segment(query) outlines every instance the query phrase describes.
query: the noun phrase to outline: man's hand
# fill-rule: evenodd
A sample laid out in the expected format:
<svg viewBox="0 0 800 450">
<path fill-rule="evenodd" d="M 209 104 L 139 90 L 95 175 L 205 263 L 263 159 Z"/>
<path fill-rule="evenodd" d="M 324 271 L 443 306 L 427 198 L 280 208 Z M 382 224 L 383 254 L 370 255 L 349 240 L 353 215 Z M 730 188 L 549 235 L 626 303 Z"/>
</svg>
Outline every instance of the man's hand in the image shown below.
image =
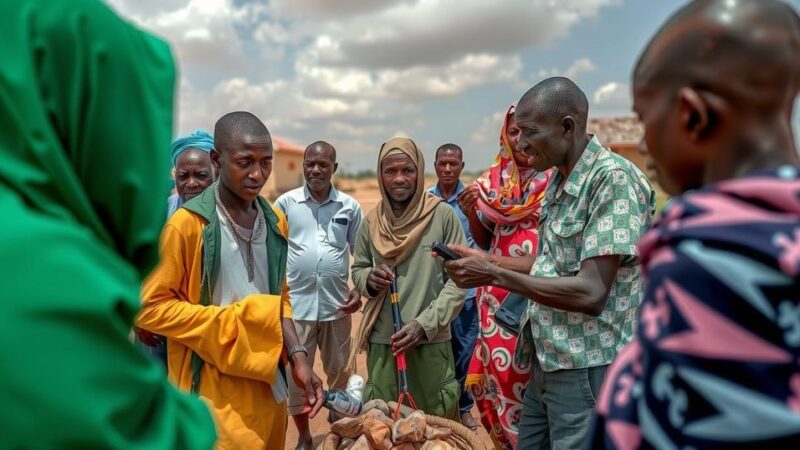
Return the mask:
<svg viewBox="0 0 800 450">
<path fill-rule="evenodd" d="M 379 293 L 389 289 L 391 282 L 394 278 L 393 270 L 388 266 L 384 264 L 380 264 L 372 269 L 369 274 L 367 280 L 367 285 L 370 289 L 372 293 Z"/>
<path fill-rule="evenodd" d="M 161 338 L 160 340 L 159 336 L 138 327 L 134 327 L 134 331 L 137 337 L 141 342 L 150 347 L 157 347 L 162 345 Z"/>
<path fill-rule="evenodd" d="M 339 311 L 346 314 L 350 314 L 354 313 L 359 310 L 362 304 L 361 299 L 361 294 L 355 289 L 353 289 L 348 293 L 346 301 L 344 305 L 338 308 L 338 312 Z"/>
<path fill-rule="evenodd" d="M 416 321 L 412 320 L 391 337 L 392 345 L 392 351 L 395 356 L 397 355 L 406 353 L 420 343 L 425 336 L 424 328 Z"/>
<path fill-rule="evenodd" d="M 468 216 L 475 210 L 477 201 L 480 196 L 480 189 L 477 184 L 473 183 L 466 187 L 457 197 L 457 202 L 460 208 L 465 215 Z"/>
<path fill-rule="evenodd" d="M 494 278 L 498 267 L 490 261 L 490 255 L 474 249 L 456 245 L 447 246 L 464 257 L 457 260 L 444 262 L 444 267 L 450 279 L 460 288 L 472 288 L 490 285 L 494 285 Z"/>
<path fill-rule="evenodd" d="M 306 399 L 306 403 L 302 409 L 302 413 L 308 413 L 310 418 L 314 418 L 323 405 L 323 397 L 322 382 L 314 373 L 305 354 L 301 352 L 293 354 L 290 358 L 291 365 L 291 375 L 298 387 L 305 389 Z"/>
</svg>

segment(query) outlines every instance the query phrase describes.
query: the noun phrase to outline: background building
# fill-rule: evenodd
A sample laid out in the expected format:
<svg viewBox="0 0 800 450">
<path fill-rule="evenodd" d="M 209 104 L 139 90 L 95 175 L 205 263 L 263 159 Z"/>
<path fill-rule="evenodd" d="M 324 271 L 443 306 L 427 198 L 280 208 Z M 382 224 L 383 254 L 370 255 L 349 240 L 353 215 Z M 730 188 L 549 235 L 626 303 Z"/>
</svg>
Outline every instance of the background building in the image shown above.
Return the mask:
<svg viewBox="0 0 800 450">
<path fill-rule="evenodd" d="M 297 187 L 302 186 L 304 182 L 303 169 L 304 148 L 273 136 L 272 139 L 274 152 L 272 172 L 267 182 L 262 190 L 262 195 L 271 200 L 273 200 L 281 194 Z"/>
</svg>

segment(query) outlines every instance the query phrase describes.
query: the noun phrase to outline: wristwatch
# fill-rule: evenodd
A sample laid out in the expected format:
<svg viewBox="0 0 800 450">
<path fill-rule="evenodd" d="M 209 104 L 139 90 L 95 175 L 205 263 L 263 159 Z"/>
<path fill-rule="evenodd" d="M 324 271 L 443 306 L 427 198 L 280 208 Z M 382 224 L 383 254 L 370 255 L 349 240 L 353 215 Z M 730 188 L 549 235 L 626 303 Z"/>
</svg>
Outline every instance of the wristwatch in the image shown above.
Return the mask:
<svg viewBox="0 0 800 450">
<path fill-rule="evenodd" d="M 308 352 L 307 348 L 303 345 L 297 345 L 287 349 L 287 356 L 290 360 L 294 353 L 302 352 L 307 356 L 308 356 Z"/>
</svg>

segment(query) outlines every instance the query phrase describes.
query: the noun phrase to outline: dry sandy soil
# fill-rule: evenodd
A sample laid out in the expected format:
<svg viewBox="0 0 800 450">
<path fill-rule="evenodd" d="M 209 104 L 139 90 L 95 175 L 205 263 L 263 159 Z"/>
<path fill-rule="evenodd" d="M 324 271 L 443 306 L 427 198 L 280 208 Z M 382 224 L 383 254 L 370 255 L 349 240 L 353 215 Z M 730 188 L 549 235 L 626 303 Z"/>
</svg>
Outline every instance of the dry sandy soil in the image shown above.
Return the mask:
<svg viewBox="0 0 800 450">
<path fill-rule="evenodd" d="M 330 430 L 330 426 L 327 421 L 327 411 L 323 408 L 318 415 L 310 423 L 315 448 L 320 444 L 326 433 Z M 287 430 L 285 450 L 290 450 L 294 449 L 297 442 L 297 431 L 293 421 L 290 417 Z M 358 361 L 358 368 L 357 373 L 366 379 L 367 378 L 366 369 L 365 354 L 360 354 Z M 315 372 L 321 378 L 325 387 L 327 387 L 327 385 L 319 356 L 318 355 L 314 365 Z M 477 431 L 491 449 L 492 444 L 488 435 L 481 425 Z M 357 313 L 353 315 L 353 329 L 356 330 L 361 319 L 361 314 Z M 473 408 L 472 414 L 476 421 L 480 420 L 477 408 Z"/>
<path fill-rule="evenodd" d="M 369 212 L 380 201 L 380 193 L 375 179 L 364 180 L 344 179 L 339 179 L 335 181 L 338 189 L 351 195 L 359 201 L 365 213 Z M 330 428 L 327 419 L 327 412 L 323 409 L 317 417 L 311 421 L 311 428 L 316 448 Z M 285 450 L 293 450 L 297 442 L 297 431 L 291 418 L 288 425 Z M 361 354 L 358 361 L 358 373 L 366 379 L 366 370 L 365 355 Z M 315 371 L 323 381 L 324 386 L 327 386 L 319 357 L 318 355 L 314 365 Z M 353 330 L 357 329 L 361 319 L 361 314 L 356 312 L 353 316 Z M 479 433 L 490 447 L 491 443 L 487 433 L 479 426 Z M 476 421 L 480 420 L 477 409 L 473 408 L 472 414 Z M 433 179 L 428 179 L 426 185 L 433 185 Z"/>
</svg>

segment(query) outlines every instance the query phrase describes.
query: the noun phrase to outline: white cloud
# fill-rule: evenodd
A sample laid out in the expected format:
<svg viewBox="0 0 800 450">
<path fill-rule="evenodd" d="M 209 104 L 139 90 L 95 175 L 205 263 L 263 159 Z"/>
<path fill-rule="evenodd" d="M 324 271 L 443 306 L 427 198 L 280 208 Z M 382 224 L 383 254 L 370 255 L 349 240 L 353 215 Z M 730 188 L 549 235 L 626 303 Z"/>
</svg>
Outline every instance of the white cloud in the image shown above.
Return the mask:
<svg viewBox="0 0 800 450">
<path fill-rule="evenodd" d="M 471 136 L 471 142 L 477 144 L 489 144 L 493 142 L 499 142 L 499 137 L 504 118 L 504 112 L 500 112 L 498 111 L 489 116 L 484 117 L 477 129 L 474 130 Z"/>
<path fill-rule="evenodd" d="M 276 11 L 288 15 L 307 15 L 320 18 L 329 19 L 337 17 L 346 17 L 358 14 L 362 14 L 389 8 L 395 5 L 403 3 L 413 3 L 415 0 L 276 0 L 272 3 Z"/>
<path fill-rule="evenodd" d="M 618 82 L 609 82 L 598 88 L 594 93 L 593 98 L 595 106 L 602 110 L 607 111 L 629 112 L 631 103 L 630 89 L 627 84 Z"/>
<path fill-rule="evenodd" d="M 216 119 L 230 110 L 250 110 L 263 119 L 275 134 L 302 144 L 321 138 L 356 152 L 373 152 L 396 129 L 412 135 L 424 129 L 426 104 L 441 99 L 453 99 L 488 85 L 503 85 L 523 89 L 521 51 L 556 39 L 606 6 L 620 0 L 508 0 L 489 2 L 482 0 L 296 0 L 249 1 L 231 0 L 107 0 L 119 13 L 170 41 L 179 63 L 180 82 L 177 130 L 182 133 L 200 127 L 212 129 Z M 471 135 L 473 141 L 495 146 L 503 112 L 490 124 L 487 119 Z M 561 73 L 577 77 L 595 69 L 591 60 L 581 57 Z"/>
<path fill-rule="evenodd" d="M 592 61 L 587 58 L 583 58 L 575 61 L 565 72 L 565 76 L 571 79 L 578 78 L 581 74 L 591 72 L 595 70 L 596 68 Z"/>
<path fill-rule="evenodd" d="M 589 58 L 581 58 L 576 60 L 567 68 L 562 70 L 557 68 L 545 69 L 539 70 L 536 74 L 535 82 L 541 81 L 541 79 L 557 76 L 564 76 L 573 80 L 578 79 L 583 74 L 592 72 L 597 68 Z"/>
<path fill-rule="evenodd" d="M 355 68 L 344 68 L 319 65 L 316 52 L 312 52 L 298 58 L 296 66 L 299 81 L 316 95 L 349 98 L 353 97 L 374 99 L 387 98 L 398 98 L 408 100 L 426 99 L 459 95 L 472 87 L 494 83 L 511 82 L 517 79 L 522 67 L 521 60 L 517 56 L 505 57 L 488 54 L 469 54 L 458 60 L 443 66 L 418 66 L 405 69 L 387 69 L 372 71 Z"/>
<path fill-rule="evenodd" d="M 320 61 L 325 64 L 343 65 L 368 69 L 401 68 L 417 65 L 441 65 L 457 60 L 470 53 L 509 54 L 536 45 L 545 44 L 564 34 L 581 20 L 595 15 L 602 6 L 617 3 L 613 0 L 595 0 L 579 2 L 558 2 L 551 0 L 508 0 L 501 3 L 481 0 L 420 0 L 412 4 L 402 3 L 391 8 L 337 22 L 328 28 L 336 31 L 336 42 Z"/>
<path fill-rule="evenodd" d="M 237 30 L 238 26 L 252 16 L 252 7 L 245 6 L 237 7 L 229 0 L 170 0 L 163 2 L 152 0 L 139 1 L 129 0 L 109 0 L 110 4 L 121 13 L 140 25 L 169 41 L 174 50 L 181 67 L 186 71 L 198 70 L 213 73 L 240 71 L 248 65 Z"/>
</svg>

